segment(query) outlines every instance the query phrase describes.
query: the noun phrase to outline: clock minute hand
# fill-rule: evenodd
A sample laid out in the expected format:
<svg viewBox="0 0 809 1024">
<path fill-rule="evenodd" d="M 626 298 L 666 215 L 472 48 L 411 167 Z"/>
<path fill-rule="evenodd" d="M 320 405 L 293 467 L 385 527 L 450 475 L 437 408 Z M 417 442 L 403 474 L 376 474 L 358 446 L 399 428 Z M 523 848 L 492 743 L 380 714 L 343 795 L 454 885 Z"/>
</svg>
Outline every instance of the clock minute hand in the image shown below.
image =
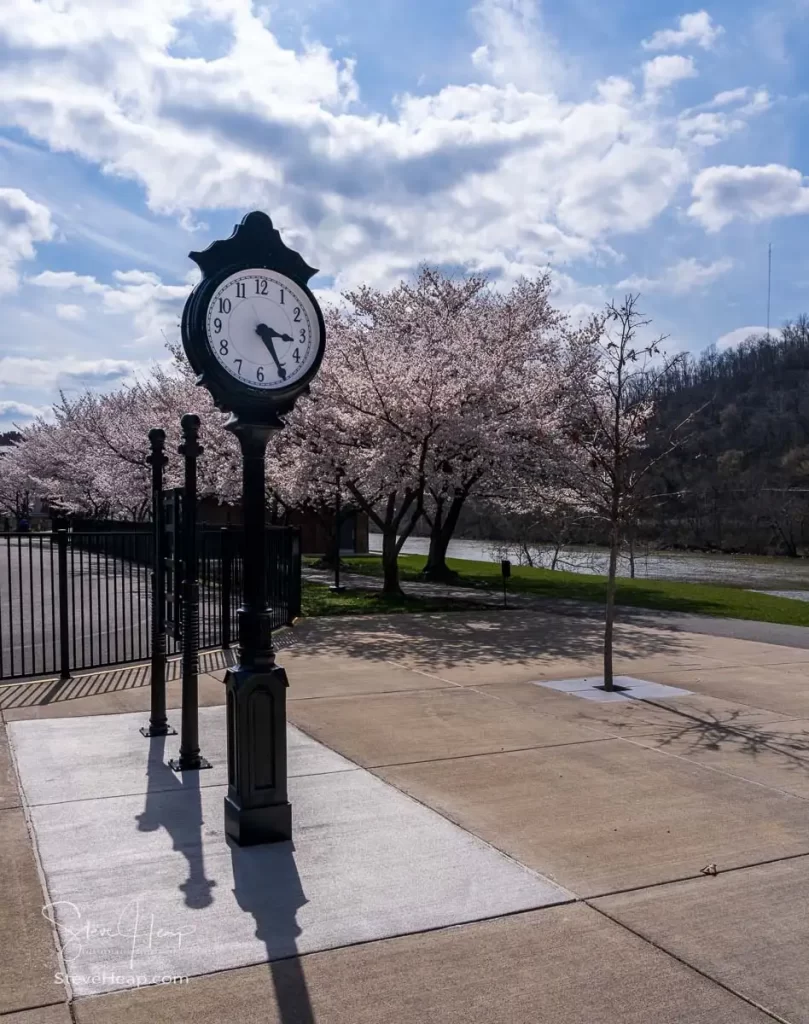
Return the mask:
<svg viewBox="0 0 809 1024">
<path fill-rule="evenodd" d="M 267 348 L 276 366 L 279 376 L 283 381 L 286 377 L 286 371 L 280 362 L 273 344 L 273 338 L 278 338 L 284 340 L 285 336 L 279 334 L 262 323 L 259 323 L 255 329 L 257 333 Z"/>
</svg>

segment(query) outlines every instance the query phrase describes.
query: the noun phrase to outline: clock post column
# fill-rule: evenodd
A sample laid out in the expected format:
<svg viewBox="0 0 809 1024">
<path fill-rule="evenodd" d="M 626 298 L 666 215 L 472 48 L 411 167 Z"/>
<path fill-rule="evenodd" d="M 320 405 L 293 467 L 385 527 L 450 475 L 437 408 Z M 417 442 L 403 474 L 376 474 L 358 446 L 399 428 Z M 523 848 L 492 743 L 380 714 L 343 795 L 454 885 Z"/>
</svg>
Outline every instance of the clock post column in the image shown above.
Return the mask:
<svg viewBox="0 0 809 1024">
<path fill-rule="evenodd" d="M 288 683 L 285 670 L 276 664 L 272 640 L 272 620 L 268 605 L 265 488 L 265 453 L 270 434 L 283 425 L 279 419 L 275 424 L 246 423 L 233 416 L 227 427 L 235 433 L 240 443 L 243 463 L 243 603 L 238 612 L 238 663 L 226 673 L 228 772 L 228 790 L 225 800 L 225 832 L 237 845 L 244 846 L 290 840 L 292 831 L 291 806 L 287 797 L 286 695 Z"/>
</svg>

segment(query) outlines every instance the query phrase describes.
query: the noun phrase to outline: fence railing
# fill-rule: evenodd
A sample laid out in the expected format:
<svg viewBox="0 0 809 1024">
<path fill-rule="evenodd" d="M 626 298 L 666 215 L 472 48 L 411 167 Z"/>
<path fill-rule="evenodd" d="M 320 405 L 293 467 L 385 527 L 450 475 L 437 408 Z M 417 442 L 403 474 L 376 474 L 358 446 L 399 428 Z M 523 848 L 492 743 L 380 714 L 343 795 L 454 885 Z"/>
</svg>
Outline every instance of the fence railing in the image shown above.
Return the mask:
<svg viewBox="0 0 809 1024">
<path fill-rule="evenodd" d="M 153 536 L 145 530 L 58 531 L 0 535 L 0 680 L 90 669 L 147 659 L 151 652 L 151 580 Z M 230 528 L 199 531 L 200 646 L 204 647 L 228 646 L 237 640 L 237 611 L 241 602 L 243 551 L 241 530 Z M 290 623 L 300 612 L 300 547 L 297 529 L 271 526 L 268 530 L 268 573 L 273 629 Z M 169 638 L 168 651 L 176 654 L 182 644 Z"/>
</svg>

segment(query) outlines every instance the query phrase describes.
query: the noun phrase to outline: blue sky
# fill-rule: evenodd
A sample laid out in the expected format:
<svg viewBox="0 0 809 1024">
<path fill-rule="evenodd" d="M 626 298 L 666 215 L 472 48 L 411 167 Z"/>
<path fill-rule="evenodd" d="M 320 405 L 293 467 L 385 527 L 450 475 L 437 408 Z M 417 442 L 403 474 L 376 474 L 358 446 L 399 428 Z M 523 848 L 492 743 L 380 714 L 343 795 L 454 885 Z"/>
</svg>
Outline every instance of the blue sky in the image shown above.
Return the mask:
<svg viewBox="0 0 809 1024">
<path fill-rule="evenodd" d="M 632 289 L 672 351 L 734 344 L 766 320 L 767 245 L 773 245 L 772 323 L 809 311 L 809 131 L 809 0 L 717 3 L 705 7 L 634 0 L 545 2 L 539 0 L 415 1 L 288 0 L 4 0 L 0 13 L 0 428 L 27 421 L 64 391 L 117 386 L 164 358 L 194 273 L 186 253 L 226 234 L 250 208 L 263 208 L 320 274 L 314 281 L 324 301 L 362 282 L 386 288 L 412 272 L 421 260 L 488 272 L 503 285 L 551 267 L 557 303 L 578 318 Z"/>
</svg>

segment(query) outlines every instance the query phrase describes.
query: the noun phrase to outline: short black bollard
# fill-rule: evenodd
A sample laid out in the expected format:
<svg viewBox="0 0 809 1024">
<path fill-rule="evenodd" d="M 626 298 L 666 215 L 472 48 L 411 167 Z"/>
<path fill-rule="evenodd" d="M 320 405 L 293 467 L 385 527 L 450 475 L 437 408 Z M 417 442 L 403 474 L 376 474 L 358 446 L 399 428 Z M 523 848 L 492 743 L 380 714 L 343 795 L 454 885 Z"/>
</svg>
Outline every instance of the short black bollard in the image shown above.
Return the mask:
<svg viewBox="0 0 809 1024">
<path fill-rule="evenodd" d="M 164 468 L 168 461 L 165 455 L 165 430 L 154 428 L 149 431 L 150 454 L 146 460 L 152 471 L 153 565 L 151 575 L 152 602 L 151 611 L 151 661 L 150 684 L 151 708 L 149 726 L 141 727 L 140 732 L 144 737 L 175 735 L 177 731 L 167 722 L 166 707 L 166 666 L 167 662 L 166 621 L 165 528 L 163 498 L 163 486 Z"/>
<path fill-rule="evenodd" d="M 501 570 L 503 582 L 504 609 L 508 607 L 507 602 L 507 586 L 506 582 L 511 574 L 511 562 L 505 558 L 501 562 Z"/>
<path fill-rule="evenodd" d="M 198 731 L 198 662 L 199 640 L 199 592 L 196 541 L 197 459 L 203 450 L 198 441 L 200 418 L 193 414 L 186 414 L 180 419 L 184 439 L 178 450 L 184 457 L 184 485 L 182 528 L 182 542 L 184 550 L 184 577 L 182 591 L 183 599 L 181 743 L 179 757 L 168 762 L 174 771 L 198 770 L 212 767 L 200 753 Z"/>
</svg>

